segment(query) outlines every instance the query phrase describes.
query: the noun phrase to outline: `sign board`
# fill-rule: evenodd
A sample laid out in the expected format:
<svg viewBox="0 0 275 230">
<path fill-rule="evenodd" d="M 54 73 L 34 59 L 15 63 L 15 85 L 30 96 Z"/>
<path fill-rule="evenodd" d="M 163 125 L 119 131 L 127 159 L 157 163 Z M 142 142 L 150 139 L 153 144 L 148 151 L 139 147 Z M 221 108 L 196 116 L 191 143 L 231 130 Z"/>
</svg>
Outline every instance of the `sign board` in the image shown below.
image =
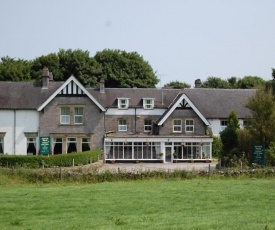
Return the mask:
<svg viewBox="0 0 275 230">
<path fill-rule="evenodd" d="M 264 165 L 265 161 L 264 157 L 265 153 L 264 155 L 264 150 L 265 150 L 263 145 L 255 145 L 253 146 L 252 157 L 252 163 L 255 163 L 260 165 Z"/>
<path fill-rule="evenodd" d="M 51 152 L 50 137 L 40 137 L 40 154 L 45 155 L 50 154 Z"/>
</svg>

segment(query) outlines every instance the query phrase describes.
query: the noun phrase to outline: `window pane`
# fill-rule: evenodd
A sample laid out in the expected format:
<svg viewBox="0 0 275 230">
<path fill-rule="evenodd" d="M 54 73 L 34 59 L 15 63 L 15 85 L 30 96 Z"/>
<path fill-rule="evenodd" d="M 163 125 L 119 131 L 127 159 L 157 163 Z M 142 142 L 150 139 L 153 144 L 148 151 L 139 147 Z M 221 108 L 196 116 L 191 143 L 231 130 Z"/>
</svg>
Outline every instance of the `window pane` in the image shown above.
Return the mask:
<svg viewBox="0 0 275 230">
<path fill-rule="evenodd" d="M 90 138 L 82 138 L 82 152 L 87 151 L 91 150 L 90 149 Z"/>
<path fill-rule="evenodd" d="M 127 131 L 127 121 L 125 120 L 119 120 L 119 125 L 118 130 L 121 131 Z"/>
<path fill-rule="evenodd" d="M 194 132 L 194 120 L 186 120 L 185 123 L 186 124 L 185 131 L 188 132 Z"/>
<path fill-rule="evenodd" d="M 61 115 L 70 115 L 70 108 L 66 107 L 62 107 L 61 110 Z"/>
<path fill-rule="evenodd" d="M 76 138 L 68 138 L 68 140 L 67 138 L 68 142 L 76 142 Z"/>
<path fill-rule="evenodd" d="M 83 108 L 75 108 L 75 115 L 83 115 Z"/>
<path fill-rule="evenodd" d="M 74 111 L 75 112 L 74 115 L 74 123 L 77 124 L 83 124 L 83 108 L 75 108 Z"/>
<path fill-rule="evenodd" d="M 153 107 L 153 99 L 143 99 L 144 107 L 144 109 L 152 109 Z"/>
<path fill-rule="evenodd" d="M 67 153 L 77 152 L 77 142 L 76 138 L 67 138 Z"/>
<path fill-rule="evenodd" d="M 75 120 L 74 123 L 77 124 L 83 124 L 83 116 L 75 116 Z"/>
<path fill-rule="evenodd" d="M 27 138 L 27 155 L 36 155 L 36 138 Z"/>
<path fill-rule="evenodd" d="M 123 109 L 127 109 L 128 107 L 128 99 L 117 99 L 119 100 L 118 103 L 118 107 Z"/>
<path fill-rule="evenodd" d="M 181 125 L 181 120 L 174 120 L 174 125 Z"/>
<path fill-rule="evenodd" d="M 152 120 L 150 120 L 146 119 L 145 121 L 144 119 L 144 131 L 146 132 L 148 132 L 152 131 Z"/>
<path fill-rule="evenodd" d="M 4 152 L 4 146 L 3 137 L 0 137 L 0 154 L 3 154 Z"/>
<path fill-rule="evenodd" d="M 173 132 L 181 132 L 182 130 L 182 121 L 180 120 L 173 120 Z"/>
<path fill-rule="evenodd" d="M 61 115 L 61 123 L 64 124 L 69 124 L 70 122 L 70 116 L 68 115 Z"/>
<path fill-rule="evenodd" d="M 62 107 L 61 110 L 61 115 L 60 120 L 61 124 L 70 124 L 70 108 L 66 107 Z"/>
</svg>

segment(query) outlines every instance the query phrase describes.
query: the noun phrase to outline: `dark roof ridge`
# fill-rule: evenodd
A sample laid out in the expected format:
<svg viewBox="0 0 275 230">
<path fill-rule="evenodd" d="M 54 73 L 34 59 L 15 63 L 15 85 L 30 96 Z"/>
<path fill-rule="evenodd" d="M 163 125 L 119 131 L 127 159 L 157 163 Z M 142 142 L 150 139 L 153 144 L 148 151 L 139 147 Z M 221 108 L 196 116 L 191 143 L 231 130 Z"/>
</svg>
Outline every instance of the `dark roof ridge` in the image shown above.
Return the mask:
<svg viewBox="0 0 275 230">
<path fill-rule="evenodd" d="M 168 91 L 169 90 L 173 90 L 178 91 L 182 89 L 173 89 L 169 88 L 171 89 L 165 88 L 166 89 L 159 88 L 161 89 L 157 88 L 105 88 L 105 90 L 108 89 L 106 90 L 110 89 L 121 90 L 126 90 L 124 89 L 129 90 L 149 90 L 147 89 L 152 90 L 164 90 Z M 97 89 L 95 88 L 88 88 L 91 89 Z"/>
<path fill-rule="evenodd" d="M 186 88 L 183 90 L 194 90 L 192 89 L 199 90 L 220 90 L 218 91 L 223 90 L 227 90 L 225 91 L 234 90 L 238 90 L 236 91 L 243 90 L 258 90 L 253 88 L 251 89 L 252 88 L 248 89 L 234 88 L 229 89 L 231 88 Z"/>
</svg>

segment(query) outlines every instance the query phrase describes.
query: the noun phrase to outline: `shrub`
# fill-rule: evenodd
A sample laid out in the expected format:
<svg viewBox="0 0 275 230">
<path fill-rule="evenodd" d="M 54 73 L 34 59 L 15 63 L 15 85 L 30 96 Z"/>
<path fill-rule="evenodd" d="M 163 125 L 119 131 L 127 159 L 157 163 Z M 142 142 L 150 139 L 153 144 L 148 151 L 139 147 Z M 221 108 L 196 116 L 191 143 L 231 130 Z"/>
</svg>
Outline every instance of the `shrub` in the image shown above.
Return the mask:
<svg viewBox="0 0 275 230">
<path fill-rule="evenodd" d="M 214 136 L 213 136 L 212 151 L 212 155 L 213 157 L 217 157 L 220 156 L 222 149 L 222 142 L 220 137 Z"/>
<path fill-rule="evenodd" d="M 90 164 L 89 163 L 98 161 L 99 158 L 102 152 L 98 149 L 94 150 L 91 150 L 86 152 L 78 153 L 65 154 L 49 156 L 45 156 L 41 155 L 37 156 L 32 156 L 4 155 L 0 156 L 0 166 L 5 167 L 17 166 L 21 167 L 32 168 L 38 168 L 43 166 L 44 164 L 44 167 L 65 167 L 72 166 L 74 161 L 74 166 Z"/>
<path fill-rule="evenodd" d="M 270 146 L 268 150 L 266 150 L 266 164 L 271 166 L 275 166 L 275 142 L 271 142 Z"/>
</svg>

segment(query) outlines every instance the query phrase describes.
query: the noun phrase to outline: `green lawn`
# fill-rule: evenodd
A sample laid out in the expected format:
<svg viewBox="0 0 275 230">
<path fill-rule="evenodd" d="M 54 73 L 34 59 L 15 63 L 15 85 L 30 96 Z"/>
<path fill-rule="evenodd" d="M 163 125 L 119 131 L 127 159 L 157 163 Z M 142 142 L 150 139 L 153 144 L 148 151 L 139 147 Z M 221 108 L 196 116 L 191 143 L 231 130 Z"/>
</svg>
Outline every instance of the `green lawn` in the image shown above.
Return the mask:
<svg viewBox="0 0 275 230">
<path fill-rule="evenodd" d="M 68 184 L 64 185 L 48 184 L 26 185 L 9 185 L 0 181 L 0 229 L 43 229 L 47 230 L 52 229 L 220 229 L 275 229 L 275 179 L 242 179 L 238 180 L 230 179 L 209 180 L 204 179 L 188 180 L 144 181 L 89 184 Z"/>
</svg>

